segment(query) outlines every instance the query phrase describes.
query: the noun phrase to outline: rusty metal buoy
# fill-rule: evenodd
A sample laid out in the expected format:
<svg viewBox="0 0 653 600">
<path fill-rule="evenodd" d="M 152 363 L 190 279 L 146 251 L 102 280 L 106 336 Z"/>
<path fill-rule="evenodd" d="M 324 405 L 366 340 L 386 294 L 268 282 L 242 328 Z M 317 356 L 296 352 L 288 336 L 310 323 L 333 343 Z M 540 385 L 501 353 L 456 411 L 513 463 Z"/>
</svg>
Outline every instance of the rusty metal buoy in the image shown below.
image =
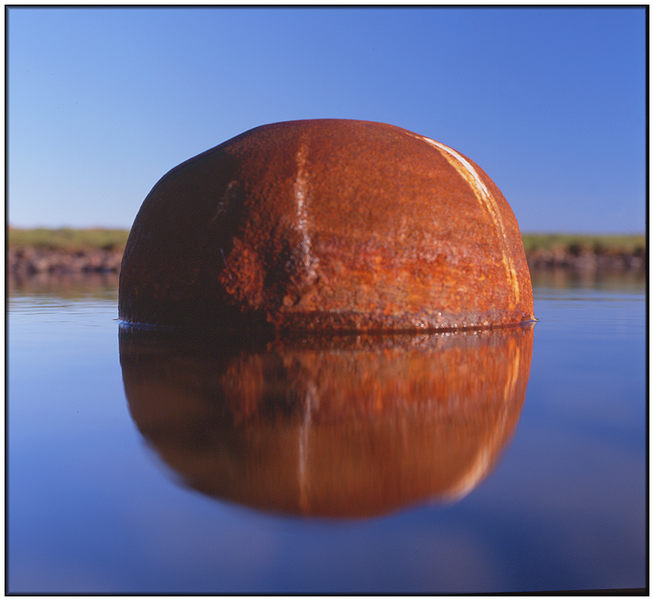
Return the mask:
<svg viewBox="0 0 653 600">
<path fill-rule="evenodd" d="M 119 312 L 124 321 L 176 327 L 209 328 L 274 328 L 279 330 L 376 331 L 460 329 L 515 324 L 533 319 L 532 286 L 516 218 L 496 185 L 473 161 L 444 144 L 392 125 L 354 120 L 322 119 L 279 123 L 257 127 L 187 161 L 167 173 L 147 196 L 133 224 L 121 266 Z"/>
</svg>

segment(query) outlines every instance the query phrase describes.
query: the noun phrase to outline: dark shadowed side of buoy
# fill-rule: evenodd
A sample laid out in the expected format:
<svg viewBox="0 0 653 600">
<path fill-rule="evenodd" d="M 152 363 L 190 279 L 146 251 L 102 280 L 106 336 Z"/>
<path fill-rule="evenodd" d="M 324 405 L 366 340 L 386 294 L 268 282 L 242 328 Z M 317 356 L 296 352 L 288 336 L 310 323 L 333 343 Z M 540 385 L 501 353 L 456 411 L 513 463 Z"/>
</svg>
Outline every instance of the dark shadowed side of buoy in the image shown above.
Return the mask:
<svg viewBox="0 0 653 600">
<path fill-rule="evenodd" d="M 147 196 L 133 224 L 123 258 L 120 277 L 119 313 L 123 321 L 186 328 L 236 328 L 310 331 L 333 330 L 431 330 L 497 326 L 533 320 L 532 286 L 518 225 L 510 207 L 495 184 L 476 163 L 444 144 L 394 126 L 362 121 L 323 119 L 280 123 L 255 128 L 181 164 L 163 177 Z"/>
</svg>

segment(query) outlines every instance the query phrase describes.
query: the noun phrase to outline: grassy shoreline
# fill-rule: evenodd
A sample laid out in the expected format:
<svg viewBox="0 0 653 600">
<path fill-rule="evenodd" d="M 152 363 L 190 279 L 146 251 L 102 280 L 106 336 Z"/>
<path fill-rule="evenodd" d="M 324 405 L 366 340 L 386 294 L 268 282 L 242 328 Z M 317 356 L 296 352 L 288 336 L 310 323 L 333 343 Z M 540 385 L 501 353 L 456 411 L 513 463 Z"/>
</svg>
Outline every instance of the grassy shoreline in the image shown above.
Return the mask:
<svg viewBox="0 0 653 600">
<path fill-rule="evenodd" d="M 123 251 L 129 234 L 129 230 L 117 229 L 93 228 L 84 229 L 64 228 L 39 228 L 27 229 L 8 227 L 7 232 L 7 240 L 9 249 L 30 248 L 73 252 L 86 250 Z"/>
<path fill-rule="evenodd" d="M 123 252 L 129 231 L 120 229 L 44 229 L 23 229 L 9 228 L 7 238 L 6 268 L 10 289 L 35 290 L 55 290 L 60 294 L 64 288 L 72 293 L 96 288 L 117 289 Z M 523 237 L 528 265 L 533 283 L 544 280 L 546 286 L 565 287 L 571 281 L 597 282 L 616 277 L 619 281 L 644 282 L 647 270 L 646 236 L 642 235 L 532 234 L 526 233 Z"/>
<path fill-rule="evenodd" d="M 528 254 L 539 251 L 545 251 L 562 250 L 571 254 L 576 254 L 587 252 L 598 254 L 633 254 L 644 255 L 646 250 L 646 236 L 642 234 L 581 234 L 559 233 L 524 233 L 522 237 L 526 253 Z"/>
<path fill-rule="evenodd" d="M 43 228 L 26 229 L 9 227 L 7 231 L 8 235 L 8 245 L 9 249 L 33 248 L 69 252 L 75 252 L 88 250 L 123 251 L 129 234 L 129 230 L 94 228 L 84 229 L 62 228 L 55 229 Z M 646 250 L 646 239 L 644 234 L 581 234 L 559 233 L 524 233 L 522 236 L 526 253 L 530 254 L 540 252 L 562 252 L 574 255 L 591 253 L 596 254 L 629 254 L 644 255 Z"/>
</svg>

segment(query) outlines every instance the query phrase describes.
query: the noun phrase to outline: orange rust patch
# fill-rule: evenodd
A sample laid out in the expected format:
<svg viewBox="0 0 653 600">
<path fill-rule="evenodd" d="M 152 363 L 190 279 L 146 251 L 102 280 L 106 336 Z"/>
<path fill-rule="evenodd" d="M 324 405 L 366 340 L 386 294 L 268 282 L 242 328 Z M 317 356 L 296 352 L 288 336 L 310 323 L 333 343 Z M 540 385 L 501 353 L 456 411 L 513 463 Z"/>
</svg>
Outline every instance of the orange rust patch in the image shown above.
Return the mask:
<svg viewBox="0 0 653 600">
<path fill-rule="evenodd" d="M 502 261 L 507 275 L 511 280 L 515 296 L 515 304 L 520 301 L 519 285 L 514 265 L 508 257 L 506 232 L 494 198 L 471 165 L 461 155 L 451 148 L 439 142 L 423 136 L 417 136 L 440 151 L 447 160 L 468 184 L 481 204 L 487 211 L 496 230 L 502 250 Z"/>
</svg>

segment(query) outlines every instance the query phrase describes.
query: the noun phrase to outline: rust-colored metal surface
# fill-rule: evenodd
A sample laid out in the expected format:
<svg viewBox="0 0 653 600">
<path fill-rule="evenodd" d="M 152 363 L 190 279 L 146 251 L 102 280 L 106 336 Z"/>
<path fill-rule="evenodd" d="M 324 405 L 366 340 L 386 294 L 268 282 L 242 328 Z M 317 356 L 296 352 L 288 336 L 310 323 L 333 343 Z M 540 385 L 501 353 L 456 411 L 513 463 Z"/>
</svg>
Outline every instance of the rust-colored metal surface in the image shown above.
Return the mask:
<svg viewBox="0 0 653 600">
<path fill-rule="evenodd" d="M 532 286 L 517 222 L 501 192 L 479 166 L 448 146 L 392 125 L 360 121 L 325 119 L 278 123 L 253 129 L 185 162 L 165 175 L 148 195 L 135 219 L 123 259 L 120 278 L 120 315 L 123 320 L 153 324 L 205 328 L 264 326 L 293 330 L 422 330 L 483 327 L 523 322 L 533 318 Z"/>
<path fill-rule="evenodd" d="M 524 400 L 529 375 L 533 338 L 532 324 L 472 332 L 420 335 L 318 337 L 272 342 L 249 348 L 211 346 L 211 342 L 173 340 L 155 332 L 120 328 L 120 350 L 124 384 L 131 415 L 144 437 L 185 484 L 206 494 L 264 510 L 294 514 L 339 517 L 363 517 L 387 513 L 415 503 L 434 500 L 453 501 L 470 492 L 490 471 L 514 432 Z"/>
</svg>

